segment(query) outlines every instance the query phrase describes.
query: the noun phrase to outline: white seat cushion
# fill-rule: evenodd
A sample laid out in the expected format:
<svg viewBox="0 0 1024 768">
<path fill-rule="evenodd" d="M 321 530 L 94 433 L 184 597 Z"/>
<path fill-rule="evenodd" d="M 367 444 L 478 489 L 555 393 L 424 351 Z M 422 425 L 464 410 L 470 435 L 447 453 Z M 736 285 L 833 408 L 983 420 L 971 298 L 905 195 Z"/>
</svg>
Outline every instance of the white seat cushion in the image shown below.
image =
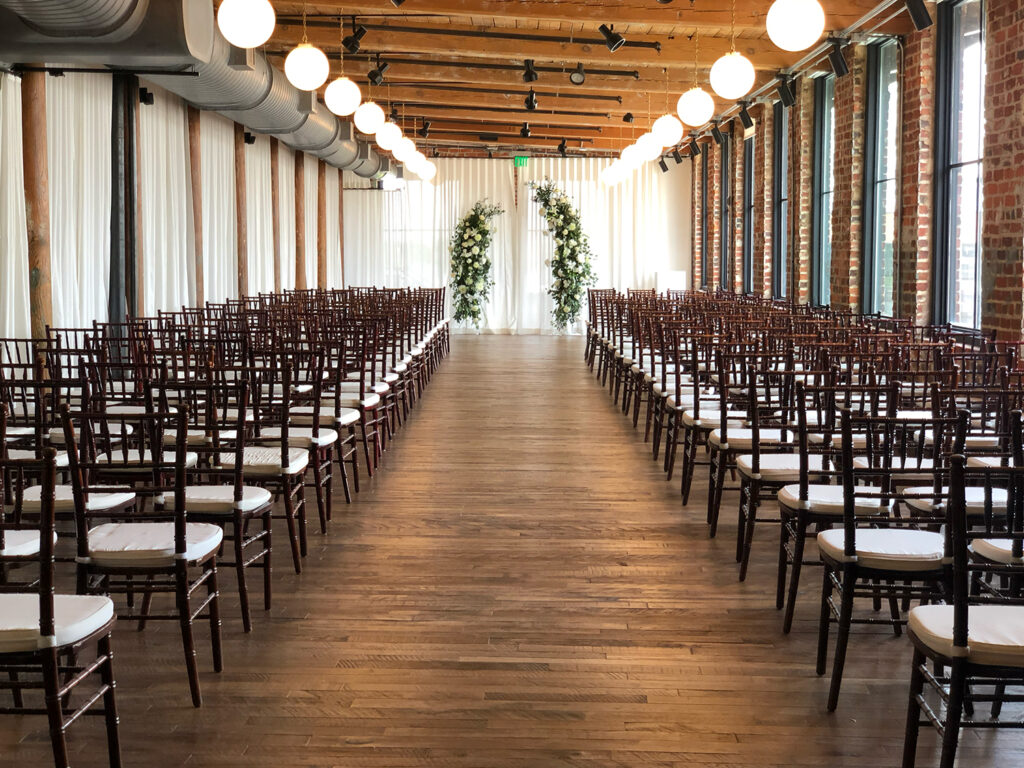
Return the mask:
<svg viewBox="0 0 1024 768">
<path fill-rule="evenodd" d="M 0 557 L 10 558 L 17 557 L 24 557 L 36 555 L 40 552 L 40 535 L 38 530 L 28 529 L 26 530 L 5 530 L 4 535 L 4 545 L 0 552 Z M 57 536 L 54 532 L 53 540 L 57 541 Z"/>
<path fill-rule="evenodd" d="M 924 571 L 938 569 L 942 564 L 944 553 L 944 537 L 938 533 L 908 529 L 886 528 L 856 528 L 856 551 L 859 565 L 869 568 L 896 571 Z M 843 529 L 833 529 L 820 532 L 817 537 L 819 550 L 833 559 L 842 562 L 845 542 Z"/>
<path fill-rule="evenodd" d="M 968 610 L 968 661 L 982 665 L 1024 667 L 1024 606 L 1000 605 L 971 605 Z M 926 605 L 912 608 L 909 617 L 908 628 L 924 645 L 943 656 L 951 657 L 954 651 L 953 638 L 953 605 Z"/>
<path fill-rule="evenodd" d="M 863 433 L 853 433 L 851 436 L 851 444 L 854 450 L 863 450 L 867 444 L 867 435 Z M 824 433 L 808 433 L 807 438 L 809 444 L 816 445 L 822 445 L 826 442 Z M 842 436 L 838 430 L 830 434 L 829 447 L 838 446 L 842 444 Z"/>
<path fill-rule="evenodd" d="M 399 374 L 404 373 L 408 370 L 408 365 L 404 362 L 399 362 L 394 367 L 394 371 Z"/>
<path fill-rule="evenodd" d="M 981 487 L 965 487 L 965 510 L 970 514 L 979 514 L 985 511 L 985 489 Z M 992 511 L 997 512 L 1005 512 L 1008 494 L 1006 489 L 998 488 L 991 488 L 991 495 Z M 906 502 L 908 506 L 923 512 L 931 512 L 934 507 L 932 496 L 922 498 L 907 498 Z M 934 494 L 933 486 L 919 486 L 905 489 L 906 494 Z M 949 495 L 949 487 L 943 487 L 941 493 L 944 500 Z"/>
<path fill-rule="evenodd" d="M 143 415 L 154 412 L 152 410 L 143 405 L 123 404 L 110 405 L 106 410 L 107 413 L 113 415 Z M 177 409 L 169 405 L 167 413 L 177 413 Z"/>
<path fill-rule="evenodd" d="M 965 450 L 992 449 L 998 449 L 1000 446 L 1000 437 L 990 434 L 969 434 L 965 436 Z M 933 445 L 934 441 L 934 432 L 930 429 L 924 431 L 924 445 L 929 446 Z"/>
<path fill-rule="evenodd" d="M 800 478 L 800 459 L 799 454 L 761 454 L 759 458 L 760 474 L 761 479 L 770 482 L 798 482 Z M 737 458 L 737 467 L 739 471 L 749 477 L 753 477 L 752 464 L 752 455 L 742 455 Z"/>
<path fill-rule="evenodd" d="M 115 508 L 133 502 L 136 497 L 134 493 L 128 492 L 116 493 L 90 493 L 87 503 L 86 510 L 99 512 Z M 55 485 L 54 490 L 54 507 L 56 512 L 70 512 L 74 510 L 73 488 L 69 485 Z M 41 486 L 34 486 L 25 490 L 23 498 L 23 508 L 27 511 L 35 512 L 41 508 Z"/>
<path fill-rule="evenodd" d="M 188 512 L 203 513 L 230 513 L 237 509 L 243 512 L 249 512 L 257 509 L 271 502 L 272 496 L 267 489 L 251 486 L 242 486 L 242 498 L 236 505 L 234 499 L 234 487 L 229 485 L 221 486 L 186 486 L 185 491 L 185 507 Z"/>
<path fill-rule="evenodd" d="M 388 385 L 392 384 L 400 380 L 400 374 L 396 372 L 392 372 L 385 375 L 383 379 L 384 383 Z"/>
<path fill-rule="evenodd" d="M 137 449 L 130 449 L 125 451 L 114 451 L 113 458 L 106 454 L 101 454 L 96 457 L 96 463 L 103 464 L 111 464 L 117 469 L 130 469 L 130 465 L 142 463 L 141 452 Z M 194 467 L 198 462 L 198 455 L 193 452 L 185 452 L 185 467 Z M 171 464 L 175 463 L 175 451 L 165 451 L 162 457 L 162 461 Z M 152 452 L 147 450 L 144 458 L 147 463 L 152 460 Z"/>
<path fill-rule="evenodd" d="M 92 564 L 113 567 L 156 567 L 172 565 L 175 559 L 174 522 L 105 523 L 92 529 L 88 533 L 89 557 Z M 220 526 L 206 523 L 187 523 L 186 528 L 186 546 L 185 559 L 190 562 L 201 559 L 218 549 L 223 539 L 223 532 Z"/>
<path fill-rule="evenodd" d="M 319 426 L 314 439 L 312 427 L 289 427 L 288 437 L 290 446 L 303 448 L 318 447 L 325 447 L 337 442 L 339 435 L 335 430 Z M 262 429 L 261 434 L 261 439 L 268 440 L 280 439 L 282 428 L 276 427 Z M 333 422 L 333 410 L 330 417 Z"/>
<path fill-rule="evenodd" d="M 333 405 L 329 406 L 320 406 L 319 414 L 320 424 L 336 426 L 346 426 L 359 422 L 360 414 L 358 410 L 351 408 L 341 408 L 336 422 Z M 302 406 L 291 409 L 292 422 L 299 425 L 312 425 L 313 406 Z"/>
<path fill-rule="evenodd" d="M 308 464 L 309 454 L 307 450 L 300 448 L 289 448 L 286 465 L 282 463 L 282 453 L 280 448 L 275 446 L 246 446 L 243 453 L 243 473 L 250 475 L 293 475 L 304 471 Z M 223 464 L 225 468 L 230 469 L 234 467 L 235 457 L 233 454 L 223 456 Z"/>
<path fill-rule="evenodd" d="M 845 493 L 842 485 L 808 484 L 807 510 L 813 513 L 828 515 L 842 515 L 844 511 Z M 793 510 L 802 509 L 798 483 L 782 487 L 777 496 L 778 502 Z M 880 497 L 868 497 L 858 496 L 855 492 L 855 514 L 860 515 L 878 514 L 882 509 L 882 501 Z M 880 492 L 879 488 L 872 486 L 858 486 L 858 490 L 865 492 Z M 887 509 L 892 507 L 891 501 L 886 504 Z"/>
<path fill-rule="evenodd" d="M 37 458 L 35 451 L 31 450 L 8 450 L 8 458 L 12 460 L 36 460 Z M 69 458 L 66 452 L 60 450 L 56 455 L 55 464 L 56 468 L 60 469 L 69 467 Z"/>
<path fill-rule="evenodd" d="M 358 392 L 348 393 L 344 391 L 338 394 L 338 401 L 343 408 L 371 408 L 379 405 L 381 400 L 380 395 L 375 393 L 367 395 L 364 399 L 360 399 Z M 333 398 L 330 397 L 321 402 L 325 405 L 333 405 Z"/>
<path fill-rule="evenodd" d="M 348 394 L 358 395 L 360 388 L 359 382 L 341 382 L 341 393 Z M 384 394 L 388 392 L 390 388 L 386 382 L 378 382 L 371 387 L 367 385 L 367 389 L 372 391 L 375 394 Z"/>
<path fill-rule="evenodd" d="M 740 428 L 734 429 L 730 428 L 727 433 L 728 445 L 728 450 L 751 450 L 753 443 L 753 430 L 746 428 Z M 759 445 L 776 445 L 782 441 L 782 430 L 773 428 L 759 429 Z M 722 441 L 721 429 L 714 429 L 708 437 L 708 442 L 715 447 L 722 448 Z M 792 430 L 788 430 L 787 437 L 792 440 L 794 435 Z"/>
<path fill-rule="evenodd" d="M 1024 564 L 1024 558 L 1014 557 L 1012 550 L 1013 540 L 1009 539 L 975 539 L 971 544 L 971 548 L 975 554 L 987 560 L 1004 564 Z"/>
<path fill-rule="evenodd" d="M 114 617 L 114 604 L 109 598 L 102 596 L 83 596 L 58 594 L 53 597 L 55 633 L 55 643 L 57 647 L 72 645 L 86 638 L 109 623 Z M 49 643 L 43 639 L 40 632 L 39 597 L 33 593 L 18 593 L 14 594 L 0 594 L 0 653 L 31 652 L 47 647 Z"/>
<path fill-rule="evenodd" d="M 719 407 L 708 406 L 701 408 L 699 415 L 691 408 L 683 411 L 683 423 L 688 426 L 695 426 L 707 429 L 719 428 L 721 420 Z M 742 411 L 728 411 L 728 422 L 731 430 L 734 424 L 737 428 L 742 428 L 746 418 L 746 413 Z"/>
<path fill-rule="evenodd" d="M 932 470 L 933 466 L 933 460 L 928 458 L 918 458 L 910 457 L 904 462 L 902 457 L 892 457 L 891 468 L 895 470 L 902 470 L 905 462 L 907 472 L 894 475 L 894 481 L 898 483 L 905 482 L 918 482 L 931 480 L 933 476 Z M 858 469 L 866 469 L 870 466 L 867 457 L 854 457 L 853 466 Z M 920 469 L 921 473 L 915 473 L 908 470 Z"/>
<path fill-rule="evenodd" d="M 1013 462 L 1006 456 L 984 456 L 968 457 L 966 465 L 973 468 L 985 468 L 1002 467 L 1005 460 L 1006 466 L 1012 466 Z"/>
</svg>

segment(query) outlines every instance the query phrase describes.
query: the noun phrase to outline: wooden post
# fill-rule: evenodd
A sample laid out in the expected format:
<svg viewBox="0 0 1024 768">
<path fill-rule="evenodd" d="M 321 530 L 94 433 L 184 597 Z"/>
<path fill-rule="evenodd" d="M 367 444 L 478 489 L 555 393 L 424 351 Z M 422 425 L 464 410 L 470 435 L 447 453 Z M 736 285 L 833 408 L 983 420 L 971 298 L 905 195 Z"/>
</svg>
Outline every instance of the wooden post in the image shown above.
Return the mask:
<svg viewBox="0 0 1024 768">
<path fill-rule="evenodd" d="M 42 72 L 24 72 L 21 89 L 22 111 L 24 183 L 28 244 L 29 286 L 31 333 L 34 339 L 45 338 L 47 326 L 52 325 L 52 298 L 50 240 L 50 227 L 45 84 L 46 74 Z"/>
<path fill-rule="evenodd" d="M 200 110 L 189 105 L 187 110 L 193 225 L 194 229 L 194 270 L 196 306 L 201 307 L 205 305 L 203 237 L 201 151 Z"/>
<path fill-rule="evenodd" d="M 345 282 L 344 227 L 344 201 L 343 197 L 344 189 L 344 171 L 338 169 L 338 193 L 339 209 L 338 213 L 339 229 L 339 247 L 340 269 L 340 283 L 339 288 L 345 288 Z"/>
<path fill-rule="evenodd" d="M 273 289 L 276 294 L 281 292 L 281 254 L 280 231 L 280 204 L 279 181 L 279 156 L 280 152 L 279 141 L 275 138 L 271 138 L 271 154 L 270 163 L 272 206 L 273 260 Z"/>
<path fill-rule="evenodd" d="M 326 164 L 321 158 L 318 162 L 318 170 L 317 187 L 318 191 L 317 208 L 317 287 L 324 290 L 327 286 L 327 265 L 326 208 Z"/>
<path fill-rule="evenodd" d="M 236 217 L 236 237 L 238 288 L 238 297 L 242 298 L 248 295 L 247 207 L 246 192 L 245 131 L 241 124 L 235 123 L 234 128 L 235 187 Z"/>
<path fill-rule="evenodd" d="M 139 169 L 139 153 L 141 145 L 141 113 L 140 106 L 138 80 L 133 77 L 131 95 L 134 118 L 134 142 L 131 153 L 132 181 L 134 185 L 135 208 L 134 229 L 135 263 L 135 317 L 144 317 L 146 312 L 144 273 L 145 275 L 142 220 L 142 175 Z"/>
<path fill-rule="evenodd" d="M 305 252 L 305 222 L 304 199 L 304 156 L 302 152 L 296 151 L 294 166 L 295 202 L 295 289 L 302 290 L 306 288 Z"/>
</svg>

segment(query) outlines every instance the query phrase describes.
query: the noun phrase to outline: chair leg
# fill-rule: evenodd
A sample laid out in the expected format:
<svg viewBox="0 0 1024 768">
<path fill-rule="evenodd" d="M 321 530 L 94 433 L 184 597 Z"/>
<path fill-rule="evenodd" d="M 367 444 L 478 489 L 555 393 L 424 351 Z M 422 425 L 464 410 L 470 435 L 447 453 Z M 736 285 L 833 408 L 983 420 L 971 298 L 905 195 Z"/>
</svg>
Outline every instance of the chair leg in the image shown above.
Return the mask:
<svg viewBox="0 0 1024 768">
<path fill-rule="evenodd" d="M 182 564 L 176 576 L 176 593 L 178 607 L 179 623 L 181 632 L 187 672 L 193 706 L 199 709 L 202 705 L 202 699 L 198 672 L 197 659 L 191 614 L 191 606 L 188 591 L 189 586 L 184 564 Z"/>
<path fill-rule="evenodd" d="M 216 557 L 212 557 L 203 567 L 208 571 L 207 586 L 207 593 L 210 600 L 208 607 L 208 615 L 210 626 L 214 672 L 219 673 L 223 670 L 223 659 L 221 633 L 221 623 L 219 603 L 218 575 Z"/>
<path fill-rule="evenodd" d="M 743 547 L 740 565 L 739 580 L 744 582 L 746 577 L 751 553 L 753 537 L 756 523 L 761 491 L 759 481 L 751 481 L 747 496 L 745 529 L 743 539 Z"/>
<path fill-rule="evenodd" d="M 837 707 L 849 638 L 852 617 L 854 584 L 855 578 L 847 571 L 843 572 L 840 613 L 837 625 L 837 638 L 833 661 L 833 668 L 827 708 L 829 712 L 834 712 Z"/>
<path fill-rule="evenodd" d="M 946 718 L 942 738 L 942 750 L 940 760 L 940 768 L 954 768 L 966 688 L 966 672 L 964 659 L 953 659 L 950 672 L 949 695 L 946 710 Z"/>
<path fill-rule="evenodd" d="M 780 512 L 781 519 L 780 524 L 779 549 L 778 554 L 776 596 L 776 609 L 779 610 L 783 608 L 785 604 L 785 591 L 788 561 L 787 550 L 787 545 L 789 542 L 789 530 L 787 514 Z"/>
<path fill-rule="evenodd" d="M 263 561 L 264 585 L 264 609 L 269 611 L 271 607 L 272 587 L 272 567 L 271 563 L 272 549 L 272 510 L 268 507 L 263 516 L 263 526 L 264 530 L 263 543 L 264 548 Z"/>
<path fill-rule="evenodd" d="M 687 506 L 696 464 L 696 460 L 699 443 L 699 430 L 694 427 L 686 430 L 684 438 L 683 466 L 681 468 L 681 490 L 683 506 Z"/>
<path fill-rule="evenodd" d="M 122 764 L 119 739 L 119 718 L 117 710 L 115 693 L 116 685 L 112 664 L 113 659 L 111 636 L 108 634 L 98 640 L 98 652 L 105 657 L 105 661 L 100 668 L 100 676 L 105 689 L 103 696 L 104 704 L 104 716 L 106 729 L 108 749 L 108 759 L 110 768 L 120 768 Z"/>
<path fill-rule="evenodd" d="M 833 586 L 830 567 L 825 563 L 823 570 L 823 578 L 820 602 L 818 647 L 817 651 L 816 672 L 819 676 L 825 673 L 827 657 L 827 649 L 831 615 L 829 600 L 832 594 Z"/>
<path fill-rule="evenodd" d="M 16 684 L 12 688 L 13 708 L 19 709 L 24 707 L 23 694 L 21 688 L 16 685 L 19 681 L 19 676 L 16 671 L 10 670 L 8 676 L 11 683 Z"/>
<path fill-rule="evenodd" d="M 793 555 L 790 573 L 788 594 L 784 617 L 783 628 L 784 635 L 791 631 L 795 610 L 795 604 L 797 597 L 805 547 L 807 522 L 801 517 L 798 521 L 793 547 Z"/>
<path fill-rule="evenodd" d="M 321 533 L 325 535 L 327 532 L 327 524 L 326 501 L 324 496 L 323 478 L 320 463 L 320 450 L 314 449 L 310 452 L 310 457 L 312 466 L 313 482 L 318 514 L 321 528 Z"/>
<path fill-rule="evenodd" d="M 286 479 L 283 485 L 284 489 L 284 494 L 285 516 L 288 532 L 294 567 L 296 574 L 301 573 L 301 557 L 296 526 L 296 513 L 294 503 L 293 491 Z"/>
<path fill-rule="evenodd" d="M 245 570 L 245 559 L 243 549 L 245 535 L 243 522 L 240 513 L 236 512 L 233 522 L 233 545 L 235 565 L 243 627 L 244 632 L 248 633 L 252 631 L 249 601 Z"/>
<path fill-rule="evenodd" d="M 923 654 L 915 648 L 913 656 L 911 677 L 909 691 L 907 716 L 902 764 L 902 768 L 915 768 L 917 743 L 919 733 L 921 712 L 916 698 L 923 693 L 924 679 L 921 667 L 925 660 Z"/>
<path fill-rule="evenodd" d="M 45 695 L 45 702 L 47 713 L 55 768 L 70 768 L 69 757 L 64 730 L 64 720 L 62 702 L 59 692 L 61 685 L 60 681 L 58 656 L 56 647 L 44 651 L 42 661 Z"/>
<path fill-rule="evenodd" d="M 720 488 L 724 484 L 725 474 L 725 458 L 721 451 L 713 451 L 709 465 L 709 474 L 710 484 L 708 492 L 708 498 L 707 521 L 710 526 L 709 537 L 714 538 L 717 533 L 721 495 Z"/>
</svg>

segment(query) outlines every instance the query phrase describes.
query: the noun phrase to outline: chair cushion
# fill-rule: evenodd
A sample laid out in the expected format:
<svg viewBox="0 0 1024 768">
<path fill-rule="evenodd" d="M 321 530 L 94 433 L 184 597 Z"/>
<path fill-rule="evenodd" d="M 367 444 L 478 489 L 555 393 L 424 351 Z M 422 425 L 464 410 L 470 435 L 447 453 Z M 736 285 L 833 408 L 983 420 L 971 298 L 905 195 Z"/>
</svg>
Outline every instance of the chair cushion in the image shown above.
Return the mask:
<svg viewBox="0 0 1024 768">
<path fill-rule="evenodd" d="M 341 382 L 341 391 L 344 395 L 358 395 L 361 385 L 357 382 Z M 367 389 L 372 389 L 372 393 L 377 394 L 384 394 L 388 392 L 390 388 L 386 382 L 380 381 L 370 387 L 368 385 Z"/>
<path fill-rule="evenodd" d="M 800 478 L 800 458 L 798 454 L 761 454 L 759 458 L 760 475 L 761 479 L 770 482 L 783 482 L 787 483 L 798 482 Z M 742 455 L 737 458 L 737 468 L 740 472 L 749 477 L 753 477 L 752 464 L 752 455 Z"/>
<path fill-rule="evenodd" d="M 400 377 L 399 373 L 395 372 L 391 372 L 386 374 L 383 378 L 384 383 L 388 385 L 392 384 L 399 381 Z"/>
<path fill-rule="evenodd" d="M 115 404 L 106 408 L 107 413 L 113 415 L 144 415 L 152 412 L 146 405 L 124 404 Z M 177 413 L 177 409 L 170 405 L 167 412 L 172 414 Z"/>
<path fill-rule="evenodd" d="M 114 604 L 109 598 L 102 596 L 86 596 L 57 594 L 53 597 L 55 632 L 55 642 L 58 647 L 68 646 L 78 642 L 104 627 L 114 618 Z M 48 646 L 40 634 L 39 597 L 35 593 L 0 594 L 0 653 L 32 652 Z"/>
<path fill-rule="evenodd" d="M 134 493 L 128 492 L 116 493 L 90 493 L 86 507 L 88 511 L 100 512 L 116 508 L 133 502 L 136 497 Z M 69 485 L 56 485 L 54 488 L 55 512 L 70 512 L 74 510 L 73 488 Z M 27 511 L 35 512 L 41 508 L 41 486 L 34 486 L 25 490 L 23 498 L 23 508 Z"/>
<path fill-rule="evenodd" d="M 751 450 L 753 443 L 753 430 L 746 428 L 730 429 L 727 434 L 729 450 Z M 776 445 L 782 441 L 782 430 L 773 428 L 759 429 L 759 445 Z M 715 428 L 708 437 L 708 442 L 715 447 L 722 447 L 721 436 L 721 429 Z M 794 438 L 793 430 L 787 430 L 789 440 Z"/>
<path fill-rule="evenodd" d="M 129 449 L 123 452 L 115 450 L 112 458 L 106 454 L 101 454 L 96 457 L 96 463 L 103 464 L 112 464 L 115 469 L 130 469 L 130 465 L 142 463 L 141 453 L 139 449 Z M 185 467 L 194 467 L 198 462 L 198 455 L 193 452 L 185 452 Z M 165 451 L 162 457 L 163 462 L 170 464 L 175 463 L 175 451 Z M 150 461 L 152 457 L 151 451 L 147 450 L 145 458 L 146 462 Z"/>
<path fill-rule="evenodd" d="M 856 528 L 856 551 L 859 564 L 867 568 L 896 571 L 925 571 L 937 569 L 942 565 L 944 554 L 944 537 L 938 533 L 908 529 L 887 528 Z M 820 551 L 835 560 L 842 561 L 844 556 L 844 529 L 833 529 L 820 532 L 817 538 Z"/>
<path fill-rule="evenodd" d="M 349 393 L 342 391 L 338 396 L 338 401 L 343 408 L 371 408 L 379 405 L 381 399 L 379 394 L 373 393 L 360 400 L 359 392 Z M 333 398 L 330 397 L 321 402 L 325 405 L 333 405 Z"/>
<path fill-rule="evenodd" d="M 27 450 L 13 449 L 8 451 L 8 458 L 12 460 L 36 460 L 37 456 L 34 450 Z M 69 458 L 66 452 L 60 450 L 56 455 L 55 464 L 56 468 L 61 469 L 69 467 Z"/>
<path fill-rule="evenodd" d="M 1000 446 L 1000 440 L 999 436 L 988 434 L 967 434 L 965 437 L 965 450 L 980 449 L 998 449 Z M 932 446 L 934 442 L 934 431 L 929 429 L 924 431 L 924 445 L 928 446 Z"/>
<path fill-rule="evenodd" d="M 692 409 L 684 410 L 683 417 L 683 423 L 688 426 L 695 426 L 707 429 L 714 429 L 720 426 L 720 407 L 701 408 L 699 415 Z M 728 411 L 728 418 L 730 430 L 735 422 L 736 427 L 742 428 L 747 414 L 743 411 Z"/>
<path fill-rule="evenodd" d="M 234 500 L 234 487 L 228 484 L 220 486 L 186 486 L 185 491 L 185 506 L 187 511 L 191 513 L 230 513 L 237 509 L 243 512 L 250 512 L 270 503 L 273 495 L 266 489 L 252 486 L 242 486 L 242 499 L 236 504 Z"/>
<path fill-rule="evenodd" d="M 843 515 L 845 498 L 844 489 L 842 485 L 808 484 L 807 510 L 813 513 L 827 515 Z M 779 503 L 794 511 L 801 508 L 799 483 L 783 486 L 778 493 L 777 498 Z M 878 497 L 862 497 L 855 494 L 855 514 L 862 515 L 878 514 L 882 509 L 882 500 Z M 879 492 L 879 488 L 872 486 L 858 486 L 859 490 L 866 492 Z M 886 505 L 886 509 L 891 508 L 891 501 Z"/>
<path fill-rule="evenodd" d="M 346 426 L 358 422 L 360 418 L 360 412 L 353 408 L 341 408 L 336 422 L 333 405 L 329 406 L 325 405 L 320 408 L 319 414 L 320 424 L 339 426 Z M 299 425 L 312 425 L 313 406 L 302 406 L 291 409 L 292 422 Z"/>
<path fill-rule="evenodd" d="M 309 454 L 307 450 L 302 448 L 289 448 L 287 458 L 287 464 L 282 463 L 282 453 L 280 448 L 276 446 L 246 446 L 243 453 L 243 473 L 249 475 L 261 475 L 270 476 L 298 474 L 306 469 L 309 459 Z M 225 468 L 230 469 L 234 467 L 235 457 L 233 454 L 223 456 L 223 464 Z"/>
<path fill-rule="evenodd" d="M 863 433 L 853 433 L 851 436 L 851 443 L 854 450 L 864 450 L 867 444 L 867 435 Z M 808 433 L 807 438 L 809 444 L 816 445 L 822 445 L 826 442 L 824 433 Z M 830 447 L 842 445 L 842 435 L 837 431 L 830 433 L 828 445 Z"/>
<path fill-rule="evenodd" d="M 404 373 L 408 370 L 408 365 L 404 362 L 398 362 L 394 367 L 394 371 L 399 374 Z"/>
<path fill-rule="evenodd" d="M 975 539 L 971 544 L 971 548 L 974 553 L 982 558 L 998 563 L 1019 565 L 1024 564 L 1024 558 L 1014 557 L 1012 552 L 1013 540 L 1009 539 Z"/>
<path fill-rule="evenodd" d="M 968 610 L 968 661 L 982 665 L 1024 667 L 1024 606 L 1002 605 L 971 605 Z M 950 658 L 954 652 L 953 637 L 953 605 L 926 605 L 912 608 L 909 617 L 908 628 L 920 642 L 937 653 Z"/>
<path fill-rule="evenodd" d="M 5 530 L 4 535 L 4 546 L 0 551 L 0 557 L 8 558 L 33 556 L 40 552 L 40 534 L 38 530 L 28 529 L 26 530 Z M 56 543 L 58 534 L 54 533 L 53 538 Z"/>
<path fill-rule="evenodd" d="M 968 457 L 966 465 L 973 468 L 985 468 L 1002 467 L 1005 461 L 1007 466 L 1012 466 L 1013 462 L 1010 458 L 1002 456 L 989 455 L 987 456 Z"/>
<path fill-rule="evenodd" d="M 899 474 L 893 478 L 896 483 L 930 481 L 933 477 L 933 460 L 928 458 L 920 458 L 908 457 L 906 461 L 907 470 L 921 469 L 920 473 L 909 472 Z M 866 469 L 870 466 L 867 457 L 854 457 L 853 466 L 858 469 Z M 904 464 L 902 457 L 892 457 L 891 464 L 893 470 L 903 470 Z"/>
<path fill-rule="evenodd" d="M 289 446 L 302 448 L 319 447 L 325 447 L 337 442 L 339 435 L 335 430 L 319 426 L 314 439 L 312 427 L 293 427 L 289 426 Z M 261 439 L 268 440 L 280 439 L 282 428 L 276 427 L 262 429 L 261 434 Z M 333 410 L 330 417 L 333 422 Z"/>
<path fill-rule="evenodd" d="M 970 514 L 982 514 L 985 509 L 985 488 L 975 487 L 965 487 L 966 511 Z M 991 495 L 992 511 L 1005 513 L 1008 495 L 1007 490 L 1002 488 L 991 488 Z M 931 512 L 934 507 L 932 497 L 926 498 L 907 498 L 905 503 L 912 508 L 924 512 Z M 905 489 L 906 494 L 934 494 L 933 486 L 919 486 Z M 943 487 L 940 494 L 944 497 L 949 497 L 949 487 Z"/>
<path fill-rule="evenodd" d="M 92 564 L 113 567 L 156 567 L 172 565 L 175 559 L 174 522 L 132 522 L 103 524 L 90 530 L 88 534 L 89 556 Z M 218 549 L 223 539 L 223 532 L 220 526 L 206 523 L 187 523 L 186 528 L 186 546 L 185 559 L 190 562 L 201 559 Z"/>
</svg>

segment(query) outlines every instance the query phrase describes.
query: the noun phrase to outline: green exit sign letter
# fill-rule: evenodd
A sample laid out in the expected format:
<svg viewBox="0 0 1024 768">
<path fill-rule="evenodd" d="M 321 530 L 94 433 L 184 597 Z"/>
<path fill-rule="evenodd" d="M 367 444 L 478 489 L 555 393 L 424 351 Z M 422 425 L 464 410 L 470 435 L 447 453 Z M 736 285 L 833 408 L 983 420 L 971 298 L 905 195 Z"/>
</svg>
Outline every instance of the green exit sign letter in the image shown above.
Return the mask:
<svg viewBox="0 0 1024 768">
<path fill-rule="evenodd" d="M 514 167 L 519 168 L 527 167 L 528 157 L 524 156 L 514 156 Z"/>
</svg>

